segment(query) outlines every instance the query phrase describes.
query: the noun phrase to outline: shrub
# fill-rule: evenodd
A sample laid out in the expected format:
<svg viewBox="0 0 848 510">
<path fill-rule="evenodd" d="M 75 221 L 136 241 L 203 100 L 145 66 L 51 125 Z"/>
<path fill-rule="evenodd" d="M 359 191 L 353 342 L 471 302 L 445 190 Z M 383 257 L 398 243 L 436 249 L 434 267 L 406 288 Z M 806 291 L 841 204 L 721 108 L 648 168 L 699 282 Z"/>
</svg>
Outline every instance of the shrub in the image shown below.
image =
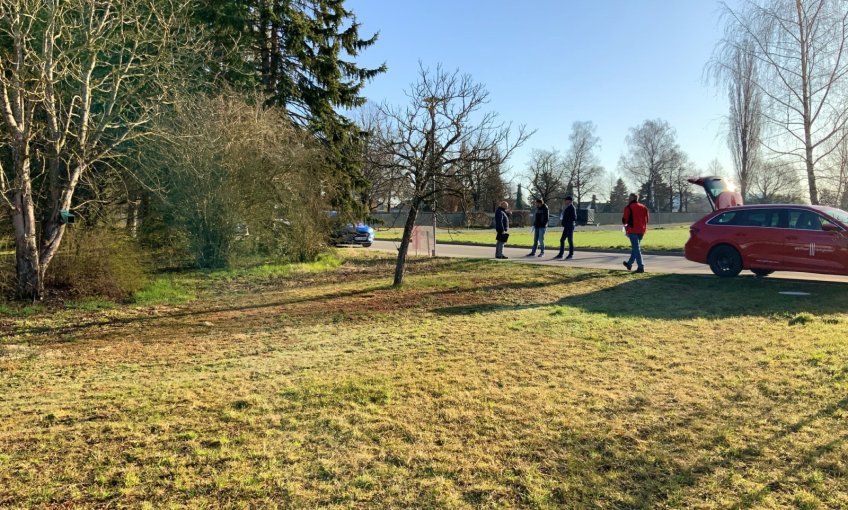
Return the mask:
<svg viewBox="0 0 848 510">
<path fill-rule="evenodd" d="M 45 282 L 47 286 L 65 290 L 75 297 L 89 297 L 94 296 L 120 300 L 125 299 L 143 287 L 148 282 L 146 257 L 140 247 L 121 230 L 99 228 L 95 229 L 70 229 L 66 232 L 61 249 L 49 267 Z"/>
</svg>

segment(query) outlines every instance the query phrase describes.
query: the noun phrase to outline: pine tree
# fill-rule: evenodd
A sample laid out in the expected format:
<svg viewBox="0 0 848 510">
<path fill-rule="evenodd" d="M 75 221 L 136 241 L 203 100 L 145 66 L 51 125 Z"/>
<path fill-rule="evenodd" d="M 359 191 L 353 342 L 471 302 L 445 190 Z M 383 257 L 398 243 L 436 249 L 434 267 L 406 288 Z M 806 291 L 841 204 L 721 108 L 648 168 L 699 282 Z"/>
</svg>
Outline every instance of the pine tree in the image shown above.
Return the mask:
<svg viewBox="0 0 848 510">
<path fill-rule="evenodd" d="M 610 193 L 609 210 L 612 212 L 617 212 L 624 209 L 628 202 L 628 191 L 623 179 L 619 178 Z"/>
<path fill-rule="evenodd" d="M 359 36 L 360 25 L 353 12 L 345 8 L 345 0 L 209 0 L 197 9 L 197 18 L 209 28 L 220 68 L 212 70 L 224 81 L 237 87 L 260 86 L 265 95 L 267 104 L 284 108 L 295 123 L 314 134 L 327 148 L 327 165 L 336 189 L 328 189 L 336 207 L 353 206 L 352 191 L 366 184 L 360 170 L 361 134 L 356 125 L 338 112 L 339 108 L 351 109 L 363 105 L 367 99 L 360 94 L 366 82 L 387 69 L 385 65 L 375 68 L 365 68 L 357 65 L 354 58 L 377 41 L 377 34 L 365 39 Z M 240 49 L 232 52 L 233 45 Z"/>
</svg>

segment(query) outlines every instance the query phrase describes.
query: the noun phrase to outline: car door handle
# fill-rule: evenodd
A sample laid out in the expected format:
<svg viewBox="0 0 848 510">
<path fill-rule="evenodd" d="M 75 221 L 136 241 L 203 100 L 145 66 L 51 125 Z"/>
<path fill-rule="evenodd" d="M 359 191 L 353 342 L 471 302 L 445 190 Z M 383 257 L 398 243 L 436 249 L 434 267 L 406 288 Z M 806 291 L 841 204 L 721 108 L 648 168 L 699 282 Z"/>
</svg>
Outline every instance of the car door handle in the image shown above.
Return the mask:
<svg viewBox="0 0 848 510">
<path fill-rule="evenodd" d="M 796 236 L 786 236 L 787 241 L 788 240 L 792 240 L 793 241 L 798 239 L 798 237 Z"/>
<path fill-rule="evenodd" d="M 737 237 L 745 237 L 748 235 L 745 233 L 739 232 L 734 235 Z"/>
</svg>

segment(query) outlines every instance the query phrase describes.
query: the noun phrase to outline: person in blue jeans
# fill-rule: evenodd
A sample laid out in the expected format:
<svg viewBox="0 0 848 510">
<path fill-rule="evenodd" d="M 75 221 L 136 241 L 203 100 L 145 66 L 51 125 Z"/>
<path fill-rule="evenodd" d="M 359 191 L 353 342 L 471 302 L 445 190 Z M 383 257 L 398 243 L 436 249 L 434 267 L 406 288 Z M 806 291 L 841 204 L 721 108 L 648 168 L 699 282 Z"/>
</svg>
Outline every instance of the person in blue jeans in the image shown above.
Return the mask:
<svg viewBox="0 0 848 510">
<path fill-rule="evenodd" d="M 644 273 L 644 267 L 641 249 L 641 242 L 645 233 L 646 233 L 649 221 L 649 213 L 647 208 L 639 202 L 638 195 L 632 193 L 629 197 L 629 203 L 623 213 L 622 222 L 625 228 L 625 232 L 631 243 L 631 254 L 629 259 L 623 262 L 624 267 L 629 271 L 632 270 L 634 261 L 637 265 L 636 273 Z"/>
<path fill-rule="evenodd" d="M 545 245 L 544 237 L 549 220 L 549 211 L 548 207 L 541 198 L 536 200 L 536 211 L 533 224 L 534 232 L 534 240 L 533 247 L 530 254 L 527 256 L 536 256 L 537 246 L 539 247 L 539 252 L 538 256 L 541 257 L 544 255 Z"/>
</svg>

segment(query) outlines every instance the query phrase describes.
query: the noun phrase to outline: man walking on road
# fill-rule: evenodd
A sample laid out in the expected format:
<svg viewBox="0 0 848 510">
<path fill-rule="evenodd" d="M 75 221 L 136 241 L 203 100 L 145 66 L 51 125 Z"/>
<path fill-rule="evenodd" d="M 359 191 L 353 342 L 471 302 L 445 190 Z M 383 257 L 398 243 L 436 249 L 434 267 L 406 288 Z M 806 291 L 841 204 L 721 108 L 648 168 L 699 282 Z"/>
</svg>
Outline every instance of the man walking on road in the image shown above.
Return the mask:
<svg viewBox="0 0 848 510">
<path fill-rule="evenodd" d="M 533 248 L 528 256 L 532 256 L 536 255 L 537 245 L 540 249 L 538 256 L 541 257 L 544 255 L 545 245 L 545 241 L 544 237 L 549 220 L 549 211 L 548 207 L 541 198 L 536 200 L 536 214 L 535 212 L 533 227 L 535 231 Z"/>
<path fill-rule="evenodd" d="M 625 227 L 625 232 L 631 243 L 631 254 L 629 260 L 622 263 L 629 272 L 635 260 L 637 266 L 636 273 L 644 273 L 644 266 L 641 251 L 641 242 L 646 231 L 649 220 L 649 213 L 647 208 L 638 201 L 638 195 L 631 193 L 629 197 L 630 203 L 625 207 L 622 220 Z"/>
<path fill-rule="evenodd" d="M 560 218 L 563 229 L 560 241 L 560 250 L 555 259 L 563 259 L 565 242 L 568 241 L 569 248 L 569 252 L 565 259 L 566 260 L 572 259 L 574 251 L 573 242 L 573 237 L 576 219 L 576 209 L 573 203 L 571 196 L 566 196 L 563 209 L 560 214 Z"/>
<path fill-rule="evenodd" d="M 508 210 L 509 205 L 507 201 L 502 201 L 495 213 L 496 243 L 496 259 L 507 259 L 503 252 L 505 244 L 508 238 L 509 223 Z"/>
</svg>

